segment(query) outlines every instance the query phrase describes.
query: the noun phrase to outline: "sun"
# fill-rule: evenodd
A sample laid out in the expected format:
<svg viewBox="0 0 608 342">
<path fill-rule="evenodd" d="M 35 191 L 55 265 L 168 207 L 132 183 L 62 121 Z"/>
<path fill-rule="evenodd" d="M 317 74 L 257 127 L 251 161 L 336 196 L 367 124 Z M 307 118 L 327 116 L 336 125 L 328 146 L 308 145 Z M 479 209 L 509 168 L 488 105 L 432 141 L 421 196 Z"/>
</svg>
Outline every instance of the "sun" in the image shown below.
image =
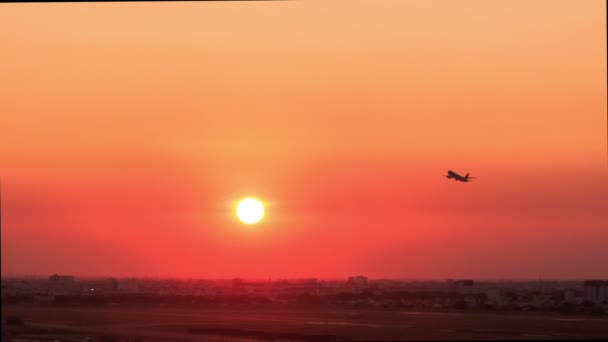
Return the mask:
<svg viewBox="0 0 608 342">
<path fill-rule="evenodd" d="M 245 198 L 238 203 L 236 210 L 236 214 L 240 221 L 246 224 L 254 224 L 259 222 L 264 216 L 264 206 L 261 201 L 254 198 Z"/>
</svg>

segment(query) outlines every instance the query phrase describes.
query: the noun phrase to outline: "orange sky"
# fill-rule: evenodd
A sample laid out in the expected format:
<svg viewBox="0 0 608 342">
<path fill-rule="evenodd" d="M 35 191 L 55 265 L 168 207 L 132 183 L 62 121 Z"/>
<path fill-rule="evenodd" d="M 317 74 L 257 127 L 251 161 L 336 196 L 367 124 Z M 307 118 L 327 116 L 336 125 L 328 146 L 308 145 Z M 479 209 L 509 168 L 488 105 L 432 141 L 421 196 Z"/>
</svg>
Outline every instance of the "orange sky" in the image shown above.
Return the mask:
<svg viewBox="0 0 608 342">
<path fill-rule="evenodd" d="M 0 4 L 0 173 L 3 193 L 2 272 L 23 274 L 136 275 L 224 277 L 342 277 L 361 273 L 372 277 L 573 278 L 608 277 L 607 259 L 608 185 L 606 162 L 606 10 L 604 1 L 513 0 L 509 1 L 373 1 L 301 0 L 285 2 Z M 246 195 L 255 195 L 268 203 L 266 220 L 255 226 L 246 226 L 235 221 L 233 202 Z M 457 183 L 442 176 L 450 169 L 480 177 L 472 184 Z"/>
</svg>

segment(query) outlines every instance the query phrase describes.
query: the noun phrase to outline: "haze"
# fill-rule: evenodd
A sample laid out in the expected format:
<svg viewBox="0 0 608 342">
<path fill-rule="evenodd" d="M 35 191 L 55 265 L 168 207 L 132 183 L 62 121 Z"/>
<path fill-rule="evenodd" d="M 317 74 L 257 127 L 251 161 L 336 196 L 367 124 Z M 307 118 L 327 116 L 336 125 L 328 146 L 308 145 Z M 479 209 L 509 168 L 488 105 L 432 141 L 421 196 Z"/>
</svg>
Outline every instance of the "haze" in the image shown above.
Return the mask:
<svg viewBox="0 0 608 342">
<path fill-rule="evenodd" d="M 342 277 L 359 273 L 372 277 L 425 278 L 570 278 L 607 277 L 608 180 L 606 176 L 606 10 L 604 1 L 284 1 L 286 2 L 0 4 L 0 128 L 0 170 L 2 178 L 2 273 L 203 277 Z M 255 196 L 269 203 L 264 221 L 251 230 L 236 219 L 232 202 L 245 196 Z M 473 183 L 454 182 L 442 176 L 450 169 L 478 177 Z"/>
</svg>

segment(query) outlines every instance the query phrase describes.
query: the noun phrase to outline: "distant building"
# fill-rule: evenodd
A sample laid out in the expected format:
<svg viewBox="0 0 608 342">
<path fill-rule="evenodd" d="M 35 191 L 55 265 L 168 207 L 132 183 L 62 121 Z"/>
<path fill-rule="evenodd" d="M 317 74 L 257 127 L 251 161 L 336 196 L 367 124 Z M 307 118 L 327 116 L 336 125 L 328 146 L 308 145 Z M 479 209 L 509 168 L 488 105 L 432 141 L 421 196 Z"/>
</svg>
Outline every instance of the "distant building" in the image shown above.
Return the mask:
<svg viewBox="0 0 608 342">
<path fill-rule="evenodd" d="M 590 301 L 596 303 L 608 303 L 608 280 L 585 280 L 584 283 L 585 294 L 584 296 L 585 300 Z"/>
<path fill-rule="evenodd" d="M 348 278 L 347 283 L 352 286 L 366 286 L 368 283 L 368 278 L 364 276 L 352 276 Z"/>
<path fill-rule="evenodd" d="M 582 301 L 584 297 L 584 293 L 585 292 L 572 289 L 569 289 L 564 291 L 564 301 L 568 303 L 577 303 L 582 302 Z"/>
<path fill-rule="evenodd" d="M 318 284 L 318 280 L 315 278 L 304 278 L 302 279 L 298 279 L 297 282 L 301 284 L 315 285 Z"/>
<path fill-rule="evenodd" d="M 63 295 L 71 293 L 76 290 L 77 286 L 74 276 L 60 275 L 55 274 L 49 277 L 48 285 L 48 294 L 53 295 Z"/>
<path fill-rule="evenodd" d="M 135 279 L 121 279 L 117 281 L 117 289 L 118 291 L 127 292 L 138 292 L 139 290 L 139 284 L 137 280 Z"/>
<path fill-rule="evenodd" d="M 502 291 L 499 289 L 495 288 L 491 288 L 486 291 L 486 294 L 488 298 L 488 300 L 494 303 L 498 303 L 502 302 L 503 296 Z"/>
<path fill-rule="evenodd" d="M 61 275 L 55 274 L 51 276 L 50 275 L 49 280 L 50 282 L 57 283 L 70 284 L 75 282 L 75 277 L 73 276 L 65 275 Z"/>
<path fill-rule="evenodd" d="M 107 280 L 109 285 L 109 290 L 112 291 L 117 291 L 118 289 L 118 280 L 114 278 L 110 278 Z"/>
<path fill-rule="evenodd" d="M 474 281 L 469 279 L 457 280 L 455 280 L 449 279 L 448 282 L 451 286 L 467 287 L 471 287 L 474 285 Z"/>
<path fill-rule="evenodd" d="M 470 293 L 474 291 L 474 281 L 469 279 L 455 280 L 450 279 L 447 281 L 449 289 L 453 291 L 457 291 L 463 293 Z"/>
</svg>

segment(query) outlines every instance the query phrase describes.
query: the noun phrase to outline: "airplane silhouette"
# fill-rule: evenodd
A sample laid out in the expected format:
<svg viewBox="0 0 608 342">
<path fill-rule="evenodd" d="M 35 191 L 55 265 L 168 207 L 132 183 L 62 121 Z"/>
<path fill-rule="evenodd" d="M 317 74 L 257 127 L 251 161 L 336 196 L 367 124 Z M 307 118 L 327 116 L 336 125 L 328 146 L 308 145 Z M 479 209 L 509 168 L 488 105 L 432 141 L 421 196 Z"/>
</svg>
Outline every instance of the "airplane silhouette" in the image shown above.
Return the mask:
<svg viewBox="0 0 608 342">
<path fill-rule="evenodd" d="M 475 178 L 477 177 L 470 177 L 468 172 L 466 175 L 467 176 L 462 176 L 453 171 L 449 170 L 448 171 L 448 175 L 446 175 L 446 178 L 450 179 L 452 178 L 457 181 L 468 182 Z"/>
</svg>

